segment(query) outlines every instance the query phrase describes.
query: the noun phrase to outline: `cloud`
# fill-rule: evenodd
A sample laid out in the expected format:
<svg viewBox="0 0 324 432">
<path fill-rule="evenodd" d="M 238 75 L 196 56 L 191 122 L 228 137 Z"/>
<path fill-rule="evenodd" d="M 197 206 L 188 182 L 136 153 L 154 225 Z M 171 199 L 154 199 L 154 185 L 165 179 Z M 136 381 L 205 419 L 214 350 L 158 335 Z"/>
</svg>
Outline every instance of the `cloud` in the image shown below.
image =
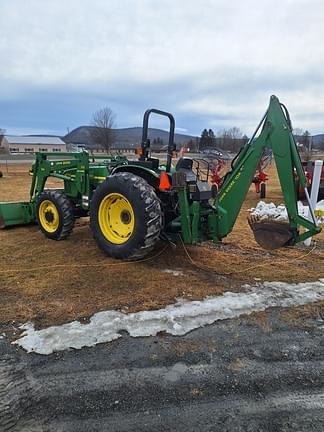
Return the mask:
<svg viewBox="0 0 324 432">
<path fill-rule="evenodd" d="M 323 37 L 324 4 L 319 0 L 247 0 L 243 2 L 236 0 L 202 0 L 198 3 L 194 0 L 180 1 L 163 0 L 159 2 L 148 0 L 97 0 L 41 2 L 37 0 L 9 0 L 0 3 L 0 53 L 2 64 L 0 71 L 0 110 L 2 121 L 11 127 L 20 127 L 24 120 L 19 113 L 26 113 L 26 106 L 30 106 L 29 127 L 64 129 L 67 123 L 82 123 L 90 117 L 91 110 L 109 102 L 118 113 L 118 124 L 129 125 L 138 124 L 143 110 L 151 105 L 177 113 L 178 126 L 196 134 L 204 127 L 220 128 L 235 125 L 247 132 L 251 131 L 266 108 L 270 94 L 278 94 L 292 112 L 296 125 L 316 131 L 323 130 L 322 102 L 324 94 L 323 65 L 324 52 Z M 6 113 L 14 110 L 19 114 L 14 118 Z M 47 111 L 52 118 L 44 116 Z"/>
</svg>

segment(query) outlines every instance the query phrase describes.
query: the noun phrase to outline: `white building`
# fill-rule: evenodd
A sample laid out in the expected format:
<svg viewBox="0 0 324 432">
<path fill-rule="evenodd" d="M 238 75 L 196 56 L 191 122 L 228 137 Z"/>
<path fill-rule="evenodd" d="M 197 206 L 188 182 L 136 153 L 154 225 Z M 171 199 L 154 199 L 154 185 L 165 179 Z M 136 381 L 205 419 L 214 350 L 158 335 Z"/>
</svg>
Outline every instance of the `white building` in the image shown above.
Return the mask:
<svg viewBox="0 0 324 432">
<path fill-rule="evenodd" d="M 37 136 L 15 136 L 5 135 L 2 140 L 0 144 L 0 148 L 4 148 L 7 152 L 15 154 L 24 154 L 28 153 L 32 154 L 36 152 L 67 152 L 66 145 L 61 139 L 57 137 Z"/>
</svg>

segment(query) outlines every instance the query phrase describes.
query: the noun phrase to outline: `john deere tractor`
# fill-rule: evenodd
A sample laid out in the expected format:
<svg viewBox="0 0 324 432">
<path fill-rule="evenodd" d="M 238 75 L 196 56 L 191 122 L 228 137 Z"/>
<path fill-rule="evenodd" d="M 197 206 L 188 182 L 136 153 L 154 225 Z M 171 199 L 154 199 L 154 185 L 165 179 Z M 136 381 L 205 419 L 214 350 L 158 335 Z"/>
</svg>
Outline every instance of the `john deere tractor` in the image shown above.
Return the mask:
<svg viewBox="0 0 324 432">
<path fill-rule="evenodd" d="M 109 156 L 93 157 L 86 152 L 61 154 L 62 159 L 56 160 L 51 153 L 38 153 L 31 170 L 32 178 L 29 202 L 0 203 L 0 227 L 37 222 L 42 232 L 50 239 L 59 240 L 66 239 L 72 231 L 76 217 L 90 215 L 90 226 L 98 246 L 110 256 L 121 259 L 138 259 L 148 253 L 160 238 L 177 241 L 180 237 L 185 244 L 194 244 L 208 239 L 219 242 L 231 232 L 255 173 L 256 168 L 265 149 L 270 148 L 273 153 L 289 218 L 288 223 L 275 223 L 249 220 L 256 239 L 264 248 L 274 248 L 297 243 L 320 232 L 313 211 L 311 221 L 300 216 L 297 209 L 296 174 L 309 202 L 306 179 L 294 139 L 288 111 L 276 96 L 271 96 L 269 106 L 251 139 L 241 150 L 232 162 L 231 167 L 219 190 L 209 183 L 209 164 L 201 159 L 181 158 L 173 165 L 175 150 L 174 138 L 175 120 L 170 113 L 154 109 L 147 110 L 144 115 L 142 141 L 137 160 L 132 160 L 119 156 Z M 148 123 L 151 114 L 166 116 L 170 123 L 168 148 L 165 163 L 151 156 L 150 141 L 148 137 Z M 46 182 L 50 178 L 63 180 L 64 188 L 49 189 Z"/>
</svg>

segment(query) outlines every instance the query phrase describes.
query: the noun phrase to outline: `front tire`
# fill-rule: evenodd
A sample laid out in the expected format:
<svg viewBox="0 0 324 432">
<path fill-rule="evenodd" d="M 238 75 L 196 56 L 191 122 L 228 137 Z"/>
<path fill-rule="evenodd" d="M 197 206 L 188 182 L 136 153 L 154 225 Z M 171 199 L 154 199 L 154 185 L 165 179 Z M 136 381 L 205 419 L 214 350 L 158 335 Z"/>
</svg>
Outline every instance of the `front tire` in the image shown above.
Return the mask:
<svg viewBox="0 0 324 432">
<path fill-rule="evenodd" d="M 110 256 L 120 259 L 128 259 L 132 260 L 141 258 L 151 251 L 158 240 L 162 227 L 162 213 L 160 203 L 153 188 L 142 178 L 131 173 L 123 172 L 111 176 L 98 186 L 93 195 L 90 207 L 90 224 L 95 239 L 100 249 Z"/>
<path fill-rule="evenodd" d="M 39 227 L 46 237 L 56 240 L 62 240 L 67 238 L 71 233 L 73 229 L 75 220 L 74 217 L 73 205 L 67 196 L 63 192 L 56 190 L 49 190 L 41 193 L 36 202 L 36 217 Z"/>
</svg>

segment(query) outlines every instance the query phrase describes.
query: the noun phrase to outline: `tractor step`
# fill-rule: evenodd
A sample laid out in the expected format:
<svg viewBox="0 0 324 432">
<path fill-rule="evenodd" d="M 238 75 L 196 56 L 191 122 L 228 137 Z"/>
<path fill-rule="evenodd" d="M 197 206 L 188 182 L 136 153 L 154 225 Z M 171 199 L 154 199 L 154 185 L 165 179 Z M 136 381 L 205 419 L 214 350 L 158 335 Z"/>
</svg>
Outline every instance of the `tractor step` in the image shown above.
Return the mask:
<svg viewBox="0 0 324 432">
<path fill-rule="evenodd" d="M 293 244 L 294 237 L 294 232 L 288 223 L 280 221 L 266 220 L 260 220 L 254 216 L 249 216 L 248 219 L 249 225 L 253 232 L 256 241 L 263 249 L 271 250 L 286 246 Z"/>
<path fill-rule="evenodd" d="M 4 228 L 10 226 L 20 225 L 24 225 L 34 223 L 35 219 L 34 212 L 34 205 L 29 202 L 0 202 L 0 228 Z"/>
</svg>

